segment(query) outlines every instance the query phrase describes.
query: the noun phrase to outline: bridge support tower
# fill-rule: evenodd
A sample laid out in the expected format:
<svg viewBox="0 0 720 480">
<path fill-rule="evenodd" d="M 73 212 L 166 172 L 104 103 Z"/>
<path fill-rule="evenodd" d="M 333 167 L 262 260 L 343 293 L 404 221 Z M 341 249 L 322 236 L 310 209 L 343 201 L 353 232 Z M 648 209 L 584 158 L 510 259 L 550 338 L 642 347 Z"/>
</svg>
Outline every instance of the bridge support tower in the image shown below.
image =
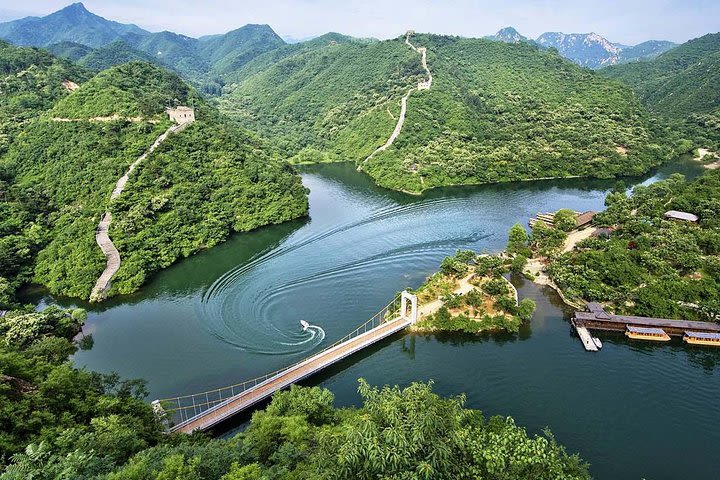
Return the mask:
<svg viewBox="0 0 720 480">
<path fill-rule="evenodd" d="M 400 316 L 405 319 L 409 319 L 413 324 L 416 323 L 418 316 L 418 309 L 417 296 L 413 294 L 408 293 L 407 291 L 403 291 L 401 295 L 401 311 Z M 410 304 L 410 310 L 408 313 L 408 301 Z"/>
</svg>

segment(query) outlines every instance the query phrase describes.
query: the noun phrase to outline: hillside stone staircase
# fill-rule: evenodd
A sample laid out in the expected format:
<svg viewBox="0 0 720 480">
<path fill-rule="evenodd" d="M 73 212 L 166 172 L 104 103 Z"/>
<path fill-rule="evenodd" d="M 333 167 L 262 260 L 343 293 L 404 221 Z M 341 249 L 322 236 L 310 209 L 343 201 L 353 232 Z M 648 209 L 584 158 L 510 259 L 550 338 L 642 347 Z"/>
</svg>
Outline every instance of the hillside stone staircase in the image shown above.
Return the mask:
<svg viewBox="0 0 720 480">
<path fill-rule="evenodd" d="M 432 86 L 433 78 L 427 64 L 427 47 L 416 47 L 410 41 L 410 37 L 415 33 L 409 30 L 406 34 L 405 43 L 414 51 L 421 54 L 421 59 L 422 65 L 427 75 L 428 79 L 418 83 L 416 87 L 411 88 L 401 99 L 401 111 L 396 125 L 391 135 L 388 139 L 385 144 L 379 147 L 368 156 L 358 167 L 358 171 L 362 171 L 362 165 L 374 157 L 378 153 L 384 151 L 391 146 L 400 134 L 404 124 L 407 108 L 407 101 L 412 92 L 418 90 L 429 90 Z"/>
<path fill-rule="evenodd" d="M 109 230 L 112 219 L 112 215 L 109 209 L 103 214 L 96 230 L 96 242 L 106 257 L 107 261 L 105 269 L 97 280 L 90 297 L 90 302 L 98 302 L 104 300 L 109 289 L 111 280 L 120 268 L 121 264 L 121 258 L 119 252 L 113 243 L 109 235 Z M 110 196 L 111 201 L 119 197 L 124 190 L 131 174 L 136 167 L 143 161 L 160 145 L 166 140 L 171 133 L 176 133 L 181 131 L 194 121 L 194 120 L 172 126 L 156 139 L 149 149 L 133 162 L 125 173 L 117 182 Z"/>
</svg>

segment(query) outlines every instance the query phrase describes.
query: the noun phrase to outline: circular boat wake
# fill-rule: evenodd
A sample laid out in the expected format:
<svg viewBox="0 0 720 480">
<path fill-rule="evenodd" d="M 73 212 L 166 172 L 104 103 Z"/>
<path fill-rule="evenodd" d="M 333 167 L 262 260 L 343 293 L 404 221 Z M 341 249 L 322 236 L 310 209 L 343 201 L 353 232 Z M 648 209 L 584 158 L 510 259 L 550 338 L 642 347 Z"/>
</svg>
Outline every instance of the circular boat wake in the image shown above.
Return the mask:
<svg viewBox="0 0 720 480">
<path fill-rule="evenodd" d="M 313 325 L 301 320 L 301 331 L 297 336 L 297 341 L 279 342 L 281 345 L 294 347 L 299 346 L 303 346 L 310 344 L 313 346 L 317 345 L 323 341 L 325 337 L 325 330 L 319 326 Z"/>
<path fill-rule="evenodd" d="M 376 283 L 386 277 L 393 278 L 397 271 L 405 271 L 408 265 L 435 265 L 438 258 L 459 248 L 478 243 L 490 235 L 471 225 L 466 215 L 456 214 L 457 225 L 469 224 L 467 229 L 460 228 L 447 236 L 442 229 L 434 229 L 422 239 L 408 234 L 422 227 L 427 218 L 421 213 L 428 209 L 441 209 L 445 211 L 458 200 L 428 199 L 409 205 L 384 205 L 339 224 L 301 230 L 284 242 L 227 272 L 206 289 L 196 306 L 199 320 L 207 331 L 222 342 L 247 352 L 271 355 L 284 355 L 310 352 L 325 339 L 325 329 L 308 323 L 298 326 L 298 316 L 313 319 L 329 325 L 333 336 L 352 330 L 362 319 L 352 317 L 352 323 L 337 326 L 339 316 L 315 307 L 330 303 L 333 299 L 343 299 L 346 292 L 353 292 L 353 296 L 359 298 L 371 295 Z M 337 252 L 344 252 L 338 262 Z"/>
</svg>

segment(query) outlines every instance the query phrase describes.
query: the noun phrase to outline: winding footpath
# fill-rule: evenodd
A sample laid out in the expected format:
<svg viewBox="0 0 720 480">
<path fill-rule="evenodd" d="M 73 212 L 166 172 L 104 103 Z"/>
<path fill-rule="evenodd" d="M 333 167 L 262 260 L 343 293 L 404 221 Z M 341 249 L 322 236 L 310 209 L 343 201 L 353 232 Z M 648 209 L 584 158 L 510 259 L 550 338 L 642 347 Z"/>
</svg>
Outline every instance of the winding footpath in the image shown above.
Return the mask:
<svg viewBox="0 0 720 480">
<path fill-rule="evenodd" d="M 422 65 L 428 76 L 427 81 L 419 82 L 417 86 L 410 89 L 401 99 L 401 111 L 396 125 L 393 132 L 384 145 L 380 146 L 367 157 L 359 166 L 357 170 L 361 170 L 363 165 L 372 158 L 379 152 L 384 151 L 392 145 L 401 132 L 405 119 L 407 108 L 407 101 L 412 92 L 416 90 L 429 90 L 432 85 L 433 77 L 427 65 L 427 51 L 426 47 L 415 47 L 410 41 L 410 31 L 406 35 L 405 43 L 416 52 L 422 54 Z"/>
<path fill-rule="evenodd" d="M 112 219 L 112 214 L 108 208 L 101 218 L 96 231 L 96 242 L 106 257 L 107 261 L 106 267 L 96 282 L 90 297 L 90 301 L 94 302 L 103 300 L 110 285 L 110 280 L 120 268 L 121 264 L 121 260 L 120 255 L 109 236 L 109 229 Z M 179 132 L 192 122 L 188 122 L 178 125 L 174 125 L 159 136 L 147 151 L 133 162 L 125 173 L 117 182 L 110 196 L 111 201 L 121 195 L 129 179 L 129 176 L 135 168 L 151 154 L 158 146 L 164 142 L 171 133 Z"/>
</svg>

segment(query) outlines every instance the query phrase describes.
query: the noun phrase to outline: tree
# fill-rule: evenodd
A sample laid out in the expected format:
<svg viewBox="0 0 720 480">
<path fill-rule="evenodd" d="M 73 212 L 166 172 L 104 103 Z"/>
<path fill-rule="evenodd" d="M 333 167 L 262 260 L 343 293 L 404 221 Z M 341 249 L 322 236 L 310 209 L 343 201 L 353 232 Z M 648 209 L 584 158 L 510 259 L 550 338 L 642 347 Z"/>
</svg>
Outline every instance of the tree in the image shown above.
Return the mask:
<svg viewBox="0 0 720 480">
<path fill-rule="evenodd" d="M 491 295 L 507 295 L 509 292 L 509 288 L 505 279 L 501 278 L 493 278 L 486 282 L 482 285 L 482 289 L 487 293 Z"/>
<path fill-rule="evenodd" d="M 532 317 L 536 308 L 536 304 L 533 299 L 527 298 L 523 298 L 520 302 L 517 308 L 517 314 L 520 319 L 524 321 L 529 321 Z"/>
<path fill-rule="evenodd" d="M 456 252 L 455 259 L 459 262 L 468 264 L 475 260 L 477 255 L 474 251 L 470 250 L 459 250 Z"/>
<path fill-rule="evenodd" d="M 484 255 L 479 257 L 478 256 L 475 272 L 477 275 L 484 276 L 496 276 L 502 274 L 503 268 L 503 260 L 499 256 L 491 255 Z"/>
<path fill-rule="evenodd" d="M 511 264 L 510 268 L 513 273 L 521 274 L 525 268 L 528 260 L 524 255 L 516 255 Z"/>
<path fill-rule="evenodd" d="M 510 230 L 508 236 L 508 240 L 507 251 L 512 254 L 524 252 L 527 247 L 528 237 L 527 233 L 525 229 L 520 223 L 513 225 Z"/>
<path fill-rule="evenodd" d="M 468 268 L 468 264 L 457 261 L 454 257 L 446 257 L 441 263 L 440 269 L 443 275 L 457 277 L 462 275 L 467 272 Z"/>
<path fill-rule="evenodd" d="M 554 218 L 554 227 L 561 231 L 565 232 L 569 232 L 573 230 L 577 227 L 576 216 L 575 212 L 571 210 L 567 209 L 561 209 L 556 212 Z"/>
<path fill-rule="evenodd" d="M 477 309 L 483 305 L 484 301 L 482 293 L 478 289 L 474 288 L 465 295 L 465 300 L 466 304 L 473 307 Z"/>
</svg>

